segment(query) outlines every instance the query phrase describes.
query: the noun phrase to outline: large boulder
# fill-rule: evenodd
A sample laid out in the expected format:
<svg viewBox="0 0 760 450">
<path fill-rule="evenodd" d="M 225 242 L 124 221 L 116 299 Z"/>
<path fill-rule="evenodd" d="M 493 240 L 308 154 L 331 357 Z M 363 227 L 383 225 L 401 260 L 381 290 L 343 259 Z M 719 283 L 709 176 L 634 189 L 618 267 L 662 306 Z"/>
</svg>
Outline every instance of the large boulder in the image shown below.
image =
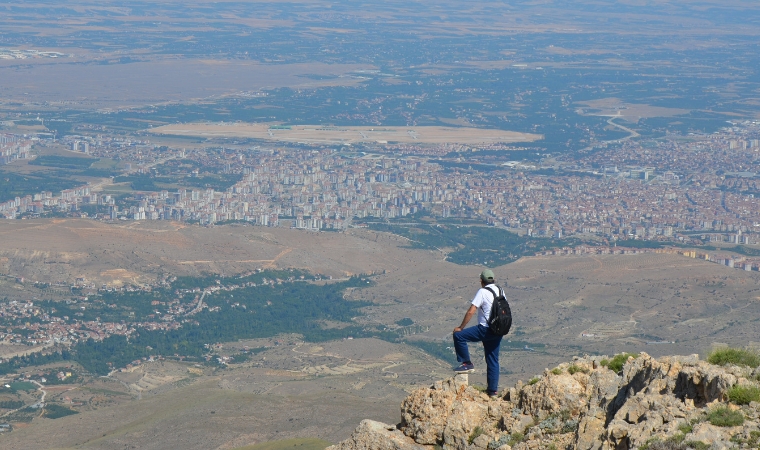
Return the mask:
<svg viewBox="0 0 760 450">
<path fill-rule="evenodd" d="M 466 400 L 458 400 L 453 403 L 450 413 L 447 418 L 443 434 L 444 448 L 463 448 L 468 444 L 469 438 L 475 428 L 482 425 L 488 410 L 487 406 L 482 401 Z"/>
<path fill-rule="evenodd" d="M 472 401 L 478 397 L 483 397 L 483 394 L 468 385 L 468 376 L 464 374 L 443 381 L 439 381 L 429 388 L 418 389 L 411 394 L 401 403 L 401 429 L 404 433 L 420 444 L 432 445 L 439 444 L 444 441 L 444 429 L 449 425 L 453 431 L 458 425 L 454 424 L 448 425 L 449 415 L 456 409 L 461 409 L 463 401 Z"/>
<path fill-rule="evenodd" d="M 564 410 L 578 412 L 587 407 L 588 397 L 587 391 L 589 376 L 585 373 L 579 371 L 571 375 L 564 367 L 560 366 L 557 374 L 547 370 L 541 378 L 535 384 L 524 386 L 519 395 L 519 406 L 525 413 L 542 419 L 552 413 Z"/>
</svg>

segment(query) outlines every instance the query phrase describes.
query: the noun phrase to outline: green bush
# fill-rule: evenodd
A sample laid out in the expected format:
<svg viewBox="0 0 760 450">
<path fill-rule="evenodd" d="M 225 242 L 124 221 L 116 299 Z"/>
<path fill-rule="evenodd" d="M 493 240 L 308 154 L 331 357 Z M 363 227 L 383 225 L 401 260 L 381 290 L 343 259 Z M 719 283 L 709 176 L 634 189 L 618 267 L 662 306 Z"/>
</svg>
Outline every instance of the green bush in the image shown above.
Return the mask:
<svg viewBox="0 0 760 450">
<path fill-rule="evenodd" d="M 660 442 L 659 438 L 650 438 L 643 444 L 638 447 L 638 450 L 650 450 L 652 449 L 652 445 L 660 443 Z"/>
<path fill-rule="evenodd" d="M 703 442 L 699 441 L 690 441 L 685 443 L 685 445 L 687 449 L 700 450 L 708 450 L 712 447 L 711 446 Z"/>
<path fill-rule="evenodd" d="M 551 373 L 555 375 L 560 375 L 562 373 L 562 369 L 558 367 L 552 369 Z"/>
<path fill-rule="evenodd" d="M 45 404 L 44 413 L 44 417 L 51 419 L 55 419 L 63 417 L 70 415 L 78 414 L 78 412 L 69 408 L 65 406 L 51 403 Z"/>
<path fill-rule="evenodd" d="M 744 349 L 732 348 L 721 348 L 715 350 L 708 355 L 707 361 L 713 364 L 720 365 L 722 366 L 731 364 L 741 366 L 747 366 L 753 368 L 760 366 L 760 356 L 756 352 Z"/>
<path fill-rule="evenodd" d="M 537 377 L 534 377 L 530 379 L 528 383 L 529 385 L 533 385 L 537 383 L 541 379 Z"/>
<path fill-rule="evenodd" d="M 571 365 L 568 369 L 568 374 L 573 375 L 576 373 L 581 372 L 586 374 L 590 372 L 587 368 L 575 365 Z"/>
<path fill-rule="evenodd" d="M 610 360 L 606 366 L 611 370 L 617 373 L 622 371 L 623 366 L 629 357 L 637 358 L 640 355 L 636 354 L 626 353 L 620 353 L 622 354 L 615 355 L 612 360 Z M 601 362 L 604 363 L 605 359 Z"/>
<path fill-rule="evenodd" d="M 726 427 L 730 427 L 742 425 L 744 422 L 744 415 L 739 411 L 734 411 L 726 407 L 719 407 L 709 412 L 706 419 L 714 426 Z"/>
<path fill-rule="evenodd" d="M 21 408 L 26 404 L 22 401 L 16 400 L 8 400 L 4 401 L 0 401 L 0 408 L 12 410 Z"/>
<path fill-rule="evenodd" d="M 671 439 L 662 442 L 659 438 L 651 438 L 642 445 L 638 447 L 638 450 L 708 450 L 710 446 L 702 442 L 697 441 L 681 442 Z"/>
<path fill-rule="evenodd" d="M 519 432 L 512 432 L 510 436 L 508 443 L 511 447 L 523 441 L 525 438 L 524 434 Z"/>
<path fill-rule="evenodd" d="M 575 432 L 578 430 L 579 426 L 579 421 L 576 419 L 569 419 L 564 421 L 563 426 L 561 430 L 561 433 L 566 433 Z"/>
<path fill-rule="evenodd" d="M 760 431 L 754 431 L 750 431 L 749 436 L 745 438 L 744 435 L 736 435 L 732 437 L 730 441 L 734 443 L 747 446 L 744 448 L 750 448 L 754 449 L 756 448 L 760 448 Z"/>
<path fill-rule="evenodd" d="M 760 388 L 753 386 L 746 386 L 734 385 L 728 392 L 728 397 L 731 402 L 740 405 L 748 405 L 751 401 L 760 402 Z"/>
<path fill-rule="evenodd" d="M 475 439 L 484 434 L 484 430 L 479 426 L 476 426 L 475 428 L 470 435 L 468 439 L 468 442 L 471 446 Z"/>
</svg>

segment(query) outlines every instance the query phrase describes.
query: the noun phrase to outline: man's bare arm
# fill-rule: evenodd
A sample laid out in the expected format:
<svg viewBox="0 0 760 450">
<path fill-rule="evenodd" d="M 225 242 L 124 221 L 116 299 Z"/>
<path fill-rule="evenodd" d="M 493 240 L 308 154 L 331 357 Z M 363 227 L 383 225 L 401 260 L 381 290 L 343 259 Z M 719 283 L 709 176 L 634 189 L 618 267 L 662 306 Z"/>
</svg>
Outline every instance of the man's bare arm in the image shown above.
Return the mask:
<svg viewBox="0 0 760 450">
<path fill-rule="evenodd" d="M 477 311 L 477 307 L 473 305 L 470 305 L 470 306 L 466 313 L 460 326 L 455 328 L 453 332 L 458 332 L 465 328 L 473 316 Z"/>
</svg>

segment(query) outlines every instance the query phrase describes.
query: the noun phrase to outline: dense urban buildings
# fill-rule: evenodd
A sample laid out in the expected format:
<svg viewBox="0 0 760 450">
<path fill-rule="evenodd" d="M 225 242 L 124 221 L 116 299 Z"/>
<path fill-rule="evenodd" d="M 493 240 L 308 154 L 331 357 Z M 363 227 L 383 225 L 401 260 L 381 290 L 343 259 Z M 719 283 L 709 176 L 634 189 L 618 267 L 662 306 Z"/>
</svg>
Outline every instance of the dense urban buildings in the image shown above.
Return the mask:
<svg viewBox="0 0 760 450">
<path fill-rule="evenodd" d="M 748 244 L 757 243 L 760 237 L 760 183 L 756 172 L 760 158 L 760 126 L 755 122 L 745 122 L 708 135 L 670 136 L 664 139 L 600 144 L 587 155 L 549 158 L 534 162 L 495 162 L 474 152 L 472 160 L 445 158 L 452 146 L 429 146 L 417 154 L 409 146 L 370 153 L 351 152 L 322 145 L 303 145 L 290 148 L 245 147 L 221 148 L 213 150 L 157 147 L 146 140 L 137 141 L 105 136 L 68 136 L 63 144 L 95 157 L 120 159 L 122 174 L 110 181 L 89 184 L 57 192 L 43 192 L 0 202 L 0 212 L 6 219 L 57 212 L 106 220 L 175 220 L 207 225 L 240 220 L 256 225 L 292 227 L 316 230 L 340 230 L 374 220 L 391 220 L 421 213 L 435 217 L 473 219 L 483 224 L 505 227 L 530 236 L 565 237 L 576 235 L 595 235 L 612 241 L 625 239 L 684 241 L 697 234 L 701 240 Z M 168 176 L 190 181 L 210 174 L 222 174 L 229 182 L 227 188 L 193 187 L 162 190 L 160 182 Z M 29 158 L 30 142 L 8 136 L 4 157 Z M 132 189 L 125 196 L 109 193 L 110 185 L 132 181 Z M 141 190 L 136 181 L 151 181 L 150 189 Z M 82 210 L 95 204 L 94 214 Z"/>
</svg>

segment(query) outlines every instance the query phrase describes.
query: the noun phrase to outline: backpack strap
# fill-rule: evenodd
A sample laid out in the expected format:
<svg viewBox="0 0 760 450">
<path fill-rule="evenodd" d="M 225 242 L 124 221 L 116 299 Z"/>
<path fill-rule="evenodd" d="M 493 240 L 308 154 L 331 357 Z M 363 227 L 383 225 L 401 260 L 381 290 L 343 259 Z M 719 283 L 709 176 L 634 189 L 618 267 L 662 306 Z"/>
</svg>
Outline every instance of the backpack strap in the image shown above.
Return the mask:
<svg viewBox="0 0 760 450">
<path fill-rule="evenodd" d="M 486 286 L 483 288 L 487 290 L 490 292 L 491 292 L 494 297 L 494 300 L 499 296 L 490 288 Z M 499 290 L 500 295 L 503 292 L 501 288 L 499 286 L 496 286 Z"/>
<path fill-rule="evenodd" d="M 492 304 L 493 306 L 493 302 L 497 299 L 498 295 L 490 288 L 486 286 L 482 287 L 492 293 L 493 297 Z M 499 289 L 500 294 L 503 292 L 499 286 L 495 286 Z M 481 307 L 482 309 L 482 306 Z"/>
</svg>

